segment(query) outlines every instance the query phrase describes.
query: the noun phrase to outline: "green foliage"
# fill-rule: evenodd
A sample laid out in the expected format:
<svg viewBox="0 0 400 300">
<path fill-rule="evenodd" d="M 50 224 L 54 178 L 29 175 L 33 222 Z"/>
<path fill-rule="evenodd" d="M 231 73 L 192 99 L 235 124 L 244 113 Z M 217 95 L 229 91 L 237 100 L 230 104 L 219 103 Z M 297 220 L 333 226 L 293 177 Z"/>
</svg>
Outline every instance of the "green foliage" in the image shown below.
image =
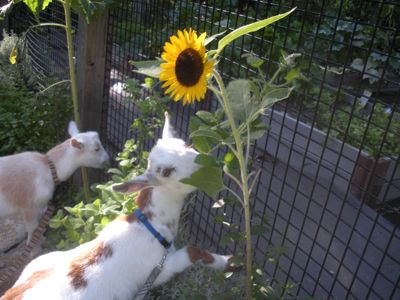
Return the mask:
<svg viewBox="0 0 400 300">
<path fill-rule="evenodd" d="M 218 46 L 216 50 L 216 54 L 219 54 L 227 45 L 232 43 L 233 41 L 246 34 L 254 32 L 266 27 L 271 24 L 276 22 L 279 20 L 284 18 L 293 12 L 296 8 L 293 9 L 283 14 L 276 15 L 272 17 L 243 26 L 240 27 L 236 29 L 230 33 L 226 35 L 218 42 Z"/>
<path fill-rule="evenodd" d="M 130 214 L 136 205 L 134 201 L 136 194 L 125 195 L 113 192 L 111 189 L 112 185 L 126 181 L 130 178 L 141 174 L 146 170 L 148 154 L 146 150 L 146 143 L 150 140 L 154 139 L 155 133 L 162 125 L 161 119 L 166 108 L 162 101 L 164 101 L 159 92 L 152 92 L 151 95 L 143 99 L 139 98 L 142 89 L 146 90 L 153 85 L 151 81 L 146 80 L 144 86 L 140 87 L 137 80 L 129 79 L 126 84 L 126 91 L 129 96 L 124 101 L 133 101 L 140 117 L 136 119 L 131 128 L 137 135 L 137 140 L 131 139 L 126 141 L 123 151 L 117 154 L 118 167 L 112 168 L 108 171 L 112 176 L 108 183 L 93 185 L 92 189 L 95 195 L 88 201 L 83 201 L 82 195 L 77 195 L 74 203 L 79 202 L 75 205 L 66 207 L 58 211 L 56 215 L 50 220 L 49 225 L 51 229 L 48 234 L 47 245 L 48 248 L 69 249 L 91 240 L 111 221 L 117 216 L 123 214 Z"/>
<path fill-rule="evenodd" d="M 89 23 L 92 18 L 102 13 L 116 1 L 112 0 L 66 0 L 67 4 L 74 9 L 77 13 L 81 13 L 85 18 L 86 22 Z M 54 0 L 13 0 L 13 5 L 19 2 L 23 2 L 32 12 L 35 16 L 39 16 L 39 14 L 47 8 Z"/>
<path fill-rule="evenodd" d="M 209 156 L 204 154 L 200 154 L 196 159 L 196 163 L 198 163 L 201 167 L 200 169 L 192 174 L 190 178 L 186 178 L 180 181 L 184 183 L 195 186 L 200 190 L 215 198 L 222 189 L 223 188 L 222 171 L 219 167 L 217 163 L 212 156 Z"/>
<path fill-rule="evenodd" d="M 72 0 L 72 8 L 76 11 L 82 13 L 87 23 L 90 23 L 90 20 L 94 17 L 101 14 L 116 1 L 112 0 Z"/>
<path fill-rule="evenodd" d="M 45 92 L 39 92 L 38 87 L 33 83 L 35 78 L 30 71 L 29 62 L 23 60 L 24 56 L 20 56 L 17 64 L 11 65 L 8 61 L 9 50 L 17 47 L 23 51 L 16 36 L 11 35 L 9 36 L 5 35 L 3 40 L 0 44 L 0 124 L 0 156 L 13 154 L 19 152 L 30 150 L 45 152 L 54 146 L 64 138 L 67 125 L 71 115 L 70 101 L 65 87 L 59 86 Z"/>
<path fill-rule="evenodd" d="M 112 175 L 111 180 L 104 184 L 97 184 L 92 187 L 95 197 L 88 203 L 84 203 L 82 193 L 77 196 L 79 203 L 71 207 L 66 207 L 62 210 L 58 210 L 57 214 L 50 220 L 49 225 L 50 229 L 48 233 L 46 243 L 48 248 L 66 249 L 70 249 L 95 238 L 100 231 L 111 221 L 117 216 L 123 214 L 130 214 L 136 206 L 134 200 L 136 194 L 126 195 L 116 193 L 111 190 L 111 186 L 117 183 L 125 182 L 129 178 L 140 174 L 145 170 L 145 166 L 136 158 L 132 154 L 137 150 L 137 146 L 133 140 L 128 140 L 125 144 L 124 150 L 118 154 L 116 160 L 120 162 L 118 168 L 113 168 L 108 171 Z"/>
<path fill-rule="evenodd" d="M 337 137 L 344 140 L 357 148 L 361 148 L 374 158 L 379 158 L 385 156 L 389 156 L 396 157 L 400 155 L 399 133 L 400 133 L 400 112 L 386 112 L 383 105 L 379 103 L 374 104 L 373 111 L 368 112 L 368 108 L 356 102 L 356 108 L 352 114 L 350 106 L 346 106 L 336 112 L 333 117 L 333 121 L 336 127 L 340 130 Z M 364 134 L 366 139 L 363 140 Z M 345 134 L 347 128 L 347 136 Z"/>
<path fill-rule="evenodd" d="M 138 70 L 134 72 L 155 78 L 158 78 L 161 71 L 161 70 L 160 66 L 161 62 L 160 60 L 155 60 L 151 61 L 130 61 L 129 63 L 138 69 Z"/>
<path fill-rule="evenodd" d="M 386 108 L 382 101 L 376 100 L 375 106 L 371 103 L 361 104 L 358 99 L 355 100 L 354 107 L 346 100 L 342 94 L 336 95 L 335 92 L 327 90 L 319 91 L 319 88 L 312 88 L 309 93 L 315 97 L 319 97 L 319 101 L 305 101 L 306 108 L 316 114 L 316 122 L 318 128 L 327 133 L 329 132 L 329 136 L 343 141 L 357 148 L 361 148 L 372 157 L 377 158 L 388 156 L 395 157 L 400 154 L 400 148 L 398 143 L 400 128 L 400 113 L 395 110 Z"/>
<path fill-rule="evenodd" d="M 126 92 L 130 95 L 125 98 L 125 101 L 129 101 L 134 103 L 140 117 L 135 119 L 131 126 L 131 131 L 136 132 L 138 149 L 137 154 L 139 159 L 141 158 L 141 154 L 146 148 L 145 140 L 154 140 L 156 136 L 155 135 L 158 129 L 162 127 L 164 112 L 168 110 L 166 104 L 169 100 L 169 98 L 163 95 L 155 85 L 152 78 L 145 78 L 145 82 L 140 85 L 136 79 L 128 79 L 126 82 Z M 143 98 L 141 96 L 142 92 L 149 95 Z"/>
<path fill-rule="evenodd" d="M 51 0 L 23 0 L 23 1 L 35 15 L 37 15 L 42 11 L 47 8 L 47 6 L 53 1 Z"/>
<path fill-rule="evenodd" d="M 191 299 L 206 300 L 241 299 L 243 298 L 243 292 L 244 276 L 240 274 L 236 274 L 232 275 L 232 273 L 224 274 L 221 272 L 212 270 L 202 266 L 194 266 L 166 284 L 151 291 L 148 297 L 149 300 L 160 300 Z"/>
<path fill-rule="evenodd" d="M 295 63 L 285 57 L 275 75 L 268 81 L 265 74 L 260 68 L 262 64 L 255 58 L 247 56 L 248 60 L 257 67 L 259 76 L 250 80 L 246 79 L 237 79 L 230 82 L 225 90 L 230 103 L 233 117 L 237 120 L 241 122 L 238 129 L 243 145 L 247 145 L 248 141 L 253 141 L 265 134 L 267 127 L 263 120 L 263 117 L 267 109 L 277 102 L 288 98 L 296 81 L 294 76 L 290 77 L 287 81 L 278 84 L 274 82 L 279 77 L 285 78 L 292 69 L 288 68 Z M 218 110 L 214 113 L 203 111 L 198 111 L 195 116 L 190 119 L 190 136 L 195 147 L 200 153 L 207 154 L 218 148 L 228 145 L 231 146 L 235 143 L 232 130 L 227 121 L 222 121 L 224 118 L 224 110 Z M 229 155 L 218 159 L 214 166 L 204 165 L 189 179 L 185 179 L 184 182 L 195 186 L 209 195 L 214 198 L 224 187 L 222 180 L 216 180 L 221 174 L 219 168 L 232 175 L 239 173 L 238 164 L 233 165 L 235 155 L 231 151 Z M 296 77 L 301 77 L 299 72 Z"/>
</svg>

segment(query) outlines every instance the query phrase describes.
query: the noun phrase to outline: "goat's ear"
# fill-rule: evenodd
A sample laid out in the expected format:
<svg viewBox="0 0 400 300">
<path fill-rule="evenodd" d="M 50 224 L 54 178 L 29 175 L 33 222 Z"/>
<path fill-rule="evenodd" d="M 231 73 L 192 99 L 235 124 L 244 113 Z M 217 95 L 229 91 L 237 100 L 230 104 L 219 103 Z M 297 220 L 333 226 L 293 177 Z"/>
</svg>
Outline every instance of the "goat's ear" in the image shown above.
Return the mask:
<svg viewBox="0 0 400 300">
<path fill-rule="evenodd" d="M 126 194 L 127 193 L 132 193 L 137 192 L 146 188 L 150 187 L 152 185 L 147 181 L 139 180 L 136 178 L 134 179 L 129 181 L 121 184 L 116 184 L 112 186 L 113 191 Z"/>
<path fill-rule="evenodd" d="M 84 148 L 84 144 L 77 139 L 76 138 L 72 138 L 70 143 L 72 147 L 76 148 L 81 150 L 82 149 Z"/>
<path fill-rule="evenodd" d="M 164 113 L 165 117 L 165 123 L 163 129 L 162 135 L 162 139 L 174 138 L 174 131 L 171 125 L 170 124 L 169 116 L 168 112 L 166 112 Z"/>
<path fill-rule="evenodd" d="M 71 137 L 75 136 L 75 135 L 79 134 L 79 131 L 75 122 L 73 121 L 71 121 L 69 122 L 68 131 Z"/>
</svg>

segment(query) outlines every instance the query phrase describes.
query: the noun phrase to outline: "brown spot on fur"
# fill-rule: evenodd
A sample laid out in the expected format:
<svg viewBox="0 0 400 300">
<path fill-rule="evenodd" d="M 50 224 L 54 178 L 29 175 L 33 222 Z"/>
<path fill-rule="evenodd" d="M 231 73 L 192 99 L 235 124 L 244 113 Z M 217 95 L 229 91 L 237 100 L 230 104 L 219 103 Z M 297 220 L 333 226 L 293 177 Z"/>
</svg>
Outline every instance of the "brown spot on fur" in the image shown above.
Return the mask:
<svg viewBox="0 0 400 300">
<path fill-rule="evenodd" d="M 193 246 L 188 246 L 187 249 L 188 254 L 191 262 L 194 263 L 200 261 L 205 264 L 211 264 L 214 262 L 214 258 L 209 252 L 198 248 Z"/>
<path fill-rule="evenodd" d="M 133 214 L 127 215 L 121 215 L 117 217 L 116 217 L 115 221 L 118 221 L 131 223 L 137 220 L 137 219 L 136 215 L 132 213 Z"/>
<path fill-rule="evenodd" d="M 38 271 L 33 273 L 25 282 L 13 287 L 6 292 L 1 299 L 2 300 L 19 300 L 23 298 L 25 292 L 30 289 L 38 282 L 49 276 L 51 272 L 51 270 L 45 270 L 41 271 Z"/>
<path fill-rule="evenodd" d="M 139 193 L 135 201 L 137 205 L 142 211 L 146 217 L 146 218 L 150 220 L 153 216 L 153 213 L 144 211 L 146 207 L 150 205 L 151 201 L 151 198 L 152 188 L 148 188 L 141 191 Z M 119 221 L 131 223 L 135 222 L 137 219 L 136 215 L 133 213 L 129 215 L 123 215 L 116 217 L 115 221 Z"/>
<path fill-rule="evenodd" d="M 91 249 L 82 254 L 78 256 L 71 262 L 70 266 L 70 270 L 68 274 L 71 278 L 71 283 L 74 288 L 77 289 L 86 287 L 88 283 L 85 277 L 85 272 L 87 268 L 93 265 L 99 263 L 103 259 L 109 258 L 113 255 L 113 251 L 112 247 L 108 246 L 103 242 L 101 242 Z"/>
<path fill-rule="evenodd" d="M 31 152 L 29 153 L 25 153 L 9 156 L 2 160 L 1 168 L 4 172 L 0 172 L 0 193 L 4 195 L 4 199 L 14 208 L 20 210 L 21 208 L 30 207 L 30 200 L 35 193 L 34 179 L 37 175 L 35 170 L 30 167 L 28 159 L 43 162 L 44 165 L 48 165 L 43 155 L 39 153 Z"/>
<path fill-rule="evenodd" d="M 143 211 L 145 207 L 147 207 L 151 202 L 151 196 L 153 189 L 151 188 L 147 188 L 149 189 L 145 189 L 139 192 L 139 194 L 136 199 L 136 203 L 139 208 Z"/>
</svg>

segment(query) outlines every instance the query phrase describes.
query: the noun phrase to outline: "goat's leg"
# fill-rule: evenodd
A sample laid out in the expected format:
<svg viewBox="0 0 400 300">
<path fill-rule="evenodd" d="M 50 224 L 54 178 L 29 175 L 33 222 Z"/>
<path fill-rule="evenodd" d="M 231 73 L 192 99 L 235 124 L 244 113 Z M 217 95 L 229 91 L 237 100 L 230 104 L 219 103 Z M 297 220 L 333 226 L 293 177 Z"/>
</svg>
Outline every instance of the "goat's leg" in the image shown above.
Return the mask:
<svg viewBox="0 0 400 300">
<path fill-rule="evenodd" d="M 34 231 L 37 227 L 39 224 L 39 217 L 37 213 L 37 209 L 36 208 L 31 206 L 31 207 L 23 209 L 22 211 L 22 215 L 28 235 L 26 245 L 27 243 L 28 245 L 31 240 Z"/>
<path fill-rule="evenodd" d="M 237 267 L 232 266 L 228 261 L 231 255 L 220 255 L 209 252 L 198 248 L 193 246 L 187 246 L 175 252 L 168 255 L 164 264 L 164 266 L 160 274 L 155 281 L 154 286 L 160 285 L 167 281 L 175 275 L 182 272 L 182 271 L 196 263 L 200 263 L 208 267 L 219 270 L 227 272 L 234 271 L 238 271 Z"/>
</svg>

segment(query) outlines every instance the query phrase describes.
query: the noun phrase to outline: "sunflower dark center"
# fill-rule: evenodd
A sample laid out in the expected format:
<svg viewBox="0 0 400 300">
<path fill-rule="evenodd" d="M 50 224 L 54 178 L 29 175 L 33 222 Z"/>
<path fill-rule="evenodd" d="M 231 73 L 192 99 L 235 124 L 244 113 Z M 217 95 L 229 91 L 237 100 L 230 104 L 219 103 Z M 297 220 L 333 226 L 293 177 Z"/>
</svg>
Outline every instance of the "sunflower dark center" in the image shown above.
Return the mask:
<svg viewBox="0 0 400 300">
<path fill-rule="evenodd" d="M 175 68 L 175 72 L 177 79 L 181 85 L 189 87 L 195 85 L 199 80 L 203 72 L 204 67 L 202 58 L 198 52 L 192 48 L 188 48 L 181 52 L 177 58 Z"/>
</svg>

